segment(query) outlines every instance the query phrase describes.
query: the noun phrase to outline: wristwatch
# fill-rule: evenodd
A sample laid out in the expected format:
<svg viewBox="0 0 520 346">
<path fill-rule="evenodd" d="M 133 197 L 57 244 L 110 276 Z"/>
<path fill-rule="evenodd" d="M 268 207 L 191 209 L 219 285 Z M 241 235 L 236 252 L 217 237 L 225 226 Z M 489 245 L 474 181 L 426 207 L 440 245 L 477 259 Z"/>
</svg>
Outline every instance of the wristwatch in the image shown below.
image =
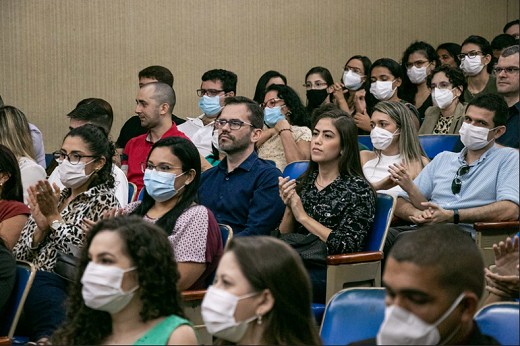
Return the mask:
<svg viewBox="0 0 520 346">
<path fill-rule="evenodd" d="M 460 220 L 459 212 L 458 209 L 455 209 L 453 210 L 454 214 L 454 219 L 453 223 L 456 224 L 458 224 Z"/>
<path fill-rule="evenodd" d="M 65 223 L 62 218 L 62 220 L 55 220 L 51 223 L 51 227 L 54 231 L 55 230 L 60 226 L 66 225 L 65 224 Z"/>
</svg>

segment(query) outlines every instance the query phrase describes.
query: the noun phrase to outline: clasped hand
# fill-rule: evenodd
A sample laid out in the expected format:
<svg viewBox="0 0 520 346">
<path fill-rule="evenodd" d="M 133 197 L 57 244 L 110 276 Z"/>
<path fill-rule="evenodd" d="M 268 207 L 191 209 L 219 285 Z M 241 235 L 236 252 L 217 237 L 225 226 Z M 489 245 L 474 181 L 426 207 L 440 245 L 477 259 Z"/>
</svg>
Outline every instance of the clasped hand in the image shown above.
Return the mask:
<svg viewBox="0 0 520 346">
<path fill-rule="evenodd" d="M 422 202 L 421 205 L 427 208 L 422 211 L 417 211 L 416 215 L 409 217 L 411 221 L 417 224 L 434 225 L 432 224 L 445 223 L 450 222 L 450 220 L 453 216 L 453 211 L 446 210 L 434 203 L 428 202 Z"/>
<path fill-rule="evenodd" d="M 290 177 L 283 178 L 279 176 L 279 190 L 280 196 L 285 205 L 289 208 L 293 215 L 298 222 L 302 217 L 307 216 L 303 207 L 301 200 L 299 196 L 295 191 L 296 183 L 294 179 L 289 181 Z"/>
</svg>

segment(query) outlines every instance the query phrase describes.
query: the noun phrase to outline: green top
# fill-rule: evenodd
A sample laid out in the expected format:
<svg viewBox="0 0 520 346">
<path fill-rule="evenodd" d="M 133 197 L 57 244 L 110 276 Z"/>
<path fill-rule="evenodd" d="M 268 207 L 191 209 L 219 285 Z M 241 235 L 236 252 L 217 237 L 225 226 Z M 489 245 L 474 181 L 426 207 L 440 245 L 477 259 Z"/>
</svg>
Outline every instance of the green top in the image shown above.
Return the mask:
<svg viewBox="0 0 520 346">
<path fill-rule="evenodd" d="M 193 325 L 187 320 L 182 318 L 175 315 L 171 315 L 164 320 L 158 324 L 135 342 L 134 345 L 166 345 L 170 336 L 176 329 L 178 327 L 185 324 L 190 325 L 193 329 Z"/>
</svg>

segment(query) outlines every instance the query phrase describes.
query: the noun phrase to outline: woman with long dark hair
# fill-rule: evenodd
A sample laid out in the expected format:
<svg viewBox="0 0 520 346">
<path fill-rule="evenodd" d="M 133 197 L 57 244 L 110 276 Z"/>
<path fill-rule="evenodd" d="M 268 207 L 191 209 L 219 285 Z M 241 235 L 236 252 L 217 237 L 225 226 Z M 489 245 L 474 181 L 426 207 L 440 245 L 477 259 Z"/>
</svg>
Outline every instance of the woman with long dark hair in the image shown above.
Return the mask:
<svg viewBox="0 0 520 346">
<path fill-rule="evenodd" d="M 276 71 L 271 70 L 264 73 L 260 78 L 257 83 L 253 100 L 260 104 L 264 102 L 265 95 L 268 87 L 274 84 L 283 85 L 287 85 L 287 80 L 285 76 Z"/>
</svg>

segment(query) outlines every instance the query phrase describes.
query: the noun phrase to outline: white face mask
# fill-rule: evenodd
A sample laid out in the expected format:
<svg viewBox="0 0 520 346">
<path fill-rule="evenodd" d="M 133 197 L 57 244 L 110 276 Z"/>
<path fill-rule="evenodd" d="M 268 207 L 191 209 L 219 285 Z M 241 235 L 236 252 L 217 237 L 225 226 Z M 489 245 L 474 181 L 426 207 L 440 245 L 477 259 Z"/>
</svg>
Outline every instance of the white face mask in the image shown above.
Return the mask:
<svg viewBox="0 0 520 346">
<path fill-rule="evenodd" d="M 376 126 L 371 130 L 370 135 L 371 141 L 373 145 L 374 148 L 380 150 L 385 150 L 392 142 L 393 138 L 396 134 L 397 130 L 393 133 Z"/>
<path fill-rule="evenodd" d="M 478 150 L 483 148 L 495 139 L 487 140 L 489 132 L 497 128 L 490 129 L 482 127 L 475 126 L 471 124 L 464 122 L 461 127 L 459 131 L 460 138 L 465 147 L 472 150 Z"/>
<path fill-rule="evenodd" d="M 237 322 L 234 317 L 236 308 L 239 301 L 260 294 L 256 292 L 239 297 L 213 286 L 209 286 L 202 302 L 202 317 L 208 332 L 216 337 L 232 342 L 237 343 L 244 337 L 250 322 L 258 318 L 258 316 L 254 316 L 242 322 Z"/>
<path fill-rule="evenodd" d="M 434 104 L 435 105 L 439 108 L 441 109 L 445 109 L 449 106 L 450 106 L 452 102 L 456 97 L 457 96 L 454 96 L 452 92 L 455 89 L 443 89 L 435 88 L 432 93 L 432 100 Z"/>
<path fill-rule="evenodd" d="M 86 306 L 95 310 L 105 311 L 114 314 L 120 311 L 126 307 L 133 297 L 135 292 L 139 287 L 138 285 L 129 291 L 122 291 L 121 284 L 123 279 L 124 273 L 132 271 L 137 267 L 132 267 L 126 270 L 112 266 L 97 264 L 93 262 L 89 262 L 81 280 L 82 286 L 82 295 Z"/>
<path fill-rule="evenodd" d="M 388 100 L 394 95 L 395 91 L 397 88 L 392 89 L 393 82 L 395 82 L 395 80 L 393 81 L 380 81 L 372 82 L 371 84 L 370 91 L 374 96 L 374 97 L 380 101 L 384 101 Z"/>
<path fill-rule="evenodd" d="M 481 72 L 484 66 L 481 61 L 482 57 L 478 55 L 473 58 L 466 57 L 461 63 L 460 68 L 469 76 L 474 76 Z"/>
<path fill-rule="evenodd" d="M 227 153 L 222 150 L 221 151 L 218 141 L 218 131 L 214 131 L 212 135 L 212 144 L 221 154 L 225 154 Z"/>
<path fill-rule="evenodd" d="M 364 77 L 357 74 L 350 70 L 349 71 L 345 71 L 343 75 L 343 83 L 348 90 L 359 90 L 362 85 L 361 78 Z"/>
<path fill-rule="evenodd" d="M 84 184 L 90 177 L 95 171 L 94 170 L 88 175 L 85 174 L 85 169 L 86 165 L 96 160 L 95 159 L 87 163 L 81 161 L 74 165 L 70 163 L 69 159 L 65 159 L 59 163 L 58 170 L 58 175 L 61 182 L 65 187 L 72 188 L 77 188 Z"/>
<path fill-rule="evenodd" d="M 395 305 L 387 306 L 385 310 L 385 315 L 383 323 L 381 325 L 376 338 L 378 345 L 436 345 L 441 341 L 439 332 L 437 327 L 443 320 L 447 318 L 460 303 L 465 296 L 462 292 L 451 306 L 437 321 L 432 324 L 427 323 L 412 313 Z"/>
<path fill-rule="evenodd" d="M 411 68 L 407 70 L 407 74 L 410 80 L 413 84 L 420 84 L 424 82 L 427 76 L 427 67 L 431 64 L 427 64 L 429 65 L 419 68 L 418 68 L 414 66 Z"/>
</svg>

